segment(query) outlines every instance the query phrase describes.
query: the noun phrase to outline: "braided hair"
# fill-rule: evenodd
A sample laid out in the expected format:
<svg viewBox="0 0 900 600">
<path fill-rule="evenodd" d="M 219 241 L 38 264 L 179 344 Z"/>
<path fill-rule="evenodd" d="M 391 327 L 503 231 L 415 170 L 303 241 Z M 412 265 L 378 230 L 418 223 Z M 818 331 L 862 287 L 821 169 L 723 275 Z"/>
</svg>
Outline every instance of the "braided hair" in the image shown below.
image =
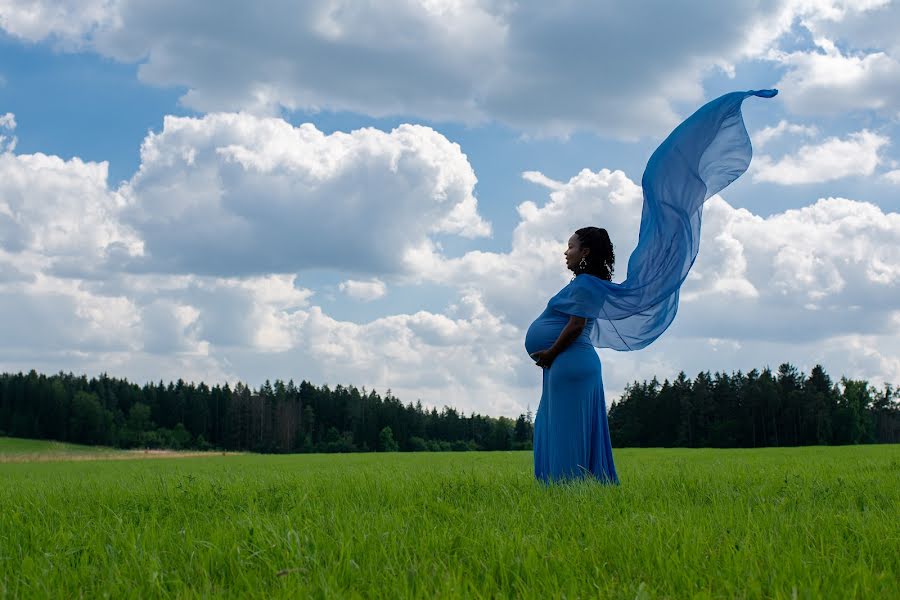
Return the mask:
<svg viewBox="0 0 900 600">
<path fill-rule="evenodd" d="M 589 248 L 590 252 L 585 258 L 586 265 L 583 269 L 579 266 L 576 274 L 587 273 L 608 281 L 612 279 L 614 270 L 615 256 L 613 246 L 607 231 L 601 228 L 591 226 L 579 229 L 575 232 L 582 248 Z"/>
</svg>

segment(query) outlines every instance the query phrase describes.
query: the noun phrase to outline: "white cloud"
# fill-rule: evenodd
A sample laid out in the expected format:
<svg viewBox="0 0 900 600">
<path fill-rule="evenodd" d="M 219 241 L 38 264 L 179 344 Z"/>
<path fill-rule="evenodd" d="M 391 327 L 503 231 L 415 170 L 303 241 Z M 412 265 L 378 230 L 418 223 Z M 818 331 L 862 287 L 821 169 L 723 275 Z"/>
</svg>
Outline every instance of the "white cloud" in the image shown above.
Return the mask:
<svg viewBox="0 0 900 600">
<path fill-rule="evenodd" d="M 814 40 L 815 48 L 807 50 L 793 50 L 788 52 L 772 49 L 767 56 L 787 69 L 777 86 L 783 91 L 782 98 L 788 108 L 798 115 L 841 115 L 863 111 L 873 111 L 892 116 L 900 113 L 900 38 L 896 35 L 900 22 L 900 4 L 886 0 L 846 2 L 827 7 L 828 3 L 812 2 L 802 13 L 800 23 Z"/>
<path fill-rule="evenodd" d="M 248 110 L 270 114 L 282 107 L 290 109 L 349 111 L 375 116 L 398 115 L 473 123 L 495 121 L 536 134 L 564 135 L 584 129 L 625 137 L 663 133 L 678 120 L 683 103 L 695 104 L 703 98 L 703 78 L 716 70 L 734 74 L 735 65 L 745 59 L 763 56 L 798 17 L 818 13 L 844 15 L 847 3 L 770 0 L 752 3 L 664 2 L 647 4 L 574 2 L 556 3 L 493 0 L 356 2 L 321 0 L 301 2 L 245 3 L 222 12 L 212 3 L 128 0 L 90 2 L 82 11 L 47 0 L 8 1 L 0 9 L 0 27 L 32 41 L 50 36 L 125 62 L 139 62 L 139 78 L 150 84 L 188 88 L 182 103 L 203 112 Z"/>
<path fill-rule="evenodd" d="M 743 209 L 737 209 L 715 196 L 705 206 L 700 253 L 681 294 L 684 304 L 698 306 L 697 315 L 731 314 L 731 336 L 726 329 L 704 336 L 738 339 L 760 335 L 786 340 L 795 337 L 824 337 L 868 330 L 887 319 L 885 310 L 896 310 L 889 300 L 900 285 L 900 213 L 886 213 L 874 204 L 839 198 L 824 198 L 805 208 L 786 211 L 763 218 Z M 435 253 L 417 255 L 422 273 L 462 288 L 467 285 L 480 290 L 490 311 L 508 316 L 514 324 L 523 328 L 567 279 L 562 256 L 565 240 L 576 228 L 591 224 L 607 228 L 615 245 L 618 267 L 615 280 L 625 277 L 626 261 L 636 243 L 641 207 L 640 190 L 623 173 L 603 170 L 597 173 L 583 171 L 567 182 L 549 182 L 550 200 L 541 208 L 528 201 L 518 206 L 521 219 L 513 235 L 513 245 L 509 253 L 470 252 L 461 257 L 446 259 Z M 734 318 L 734 303 L 758 311 L 759 320 Z M 792 329 L 791 315 L 797 315 L 797 327 L 807 319 L 836 319 L 808 329 Z M 806 314 L 810 303 L 825 311 L 818 315 Z M 541 180 L 543 176 L 529 175 L 532 180 Z M 787 320 L 772 319 L 773 314 Z"/>
<path fill-rule="evenodd" d="M 183 295 L 175 293 L 174 298 L 183 297 L 200 310 L 197 319 L 197 336 L 221 347 L 249 348 L 261 352 L 281 352 L 289 349 L 299 342 L 294 332 L 303 319 L 303 310 L 308 307 L 313 290 L 297 287 L 295 275 L 268 275 L 248 278 L 194 278 Z"/>
<path fill-rule="evenodd" d="M 897 169 L 886 172 L 881 176 L 889 182 L 896 184 L 900 184 L 900 169 Z"/>
<path fill-rule="evenodd" d="M 671 330 L 647 350 L 636 353 L 601 351 L 606 389 L 615 395 L 633 378 L 676 375 L 681 368 L 692 374 L 704 369 L 746 369 L 785 359 L 810 369 L 818 360 L 840 373 L 890 382 L 900 376 L 898 369 L 879 370 L 877 364 L 890 366 L 894 357 L 900 357 L 896 298 L 900 293 L 900 213 L 886 213 L 873 204 L 838 198 L 824 198 L 802 209 L 760 217 L 716 197 L 707 202 L 699 257 L 682 291 L 680 312 Z M 459 258 L 444 259 L 431 248 L 409 258 L 424 274 L 459 288 L 480 289 L 487 309 L 506 318 L 522 332 L 567 279 L 562 260 L 565 239 L 577 228 L 589 224 L 607 227 L 616 247 L 620 279 L 637 236 L 641 204 L 640 190 L 620 172 L 582 172 L 567 182 L 555 182 L 536 172 L 526 177 L 550 190 L 550 199 L 543 207 L 527 201 L 519 206 L 520 222 L 514 233 L 512 249 L 507 253 L 471 252 Z M 844 356 L 850 338 L 876 340 L 886 360 L 857 362 Z"/>
<path fill-rule="evenodd" d="M 14 136 L 10 137 L 6 135 L 0 135 L 0 153 L 10 153 L 14 151 L 17 144 L 17 138 Z M 6 129 L 11 132 L 14 131 L 17 125 L 16 123 L 14 114 L 10 113 L 6 113 L 0 116 L 0 130 Z M 0 86 L 2 86 L 2 76 L 0 76 Z"/>
<path fill-rule="evenodd" d="M 617 253 L 619 281 L 637 237 L 642 198 L 640 188 L 619 170 L 582 171 L 562 182 L 533 171 L 523 175 L 548 197 L 518 205 L 519 218 L 508 252 L 472 251 L 456 257 L 443 256 L 434 234 L 479 235 L 487 231 L 474 206 L 475 176 L 461 149 L 430 129 L 405 126 L 388 133 L 370 130 L 327 136 L 310 126 L 295 128 L 279 119 L 219 114 L 197 119 L 172 119 L 144 144 L 141 170 L 123 189 L 109 190 L 105 164 L 36 154 L 0 155 L 0 364 L 5 369 L 105 371 L 145 381 L 176 378 L 259 382 L 276 377 L 391 388 L 401 399 L 511 416 L 539 402 L 540 373 L 524 355 L 524 329 L 568 278 L 562 256 L 565 240 L 576 228 L 593 224 L 609 229 Z M 900 287 L 900 216 L 865 202 L 828 197 L 803 208 L 763 217 L 714 197 L 705 208 L 700 255 L 683 290 L 679 314 L 669 332 L 639 354 L 601 351 L 608 402 L 632 379 L 711 369 L 747 369 L 787 359 L 806 369 L 821 361 L 832 373 L 892 382 L 900 379 L 900 314 L 895 303 Z M 423 283 L 446 290 L 447 309 L 387 315 L 360 323 L 330 316 L 300 269 L 311 265 L 339 273 L 347 293 L 357 284 Z M 135 271 L 134 259 L 144 256 L 151 271 Z M 842 141 L 861 143 L 868 131 Z"/>
<path fill-rule="evenodd" d="M 80 45 L 83 37 L 100 28 L 114 24 L 118 2 L 114 0 L 57 0 L 43 1 L 25 0 L 21 1 L 9 0 L 1 0 L 0 5 L 0 27 L 11 34 L 29 41 L 34 42 L 51 37 L 71 48 L 75 44 Z"/>
<path fill-rule="evenodd" d="M 68 356 L 83 353 L 131 352 L 141 349 L 136 339 L 140 324 L 139 309 L 131 299 L 125 295 L 101 296 L 90 293 L 80 281 L 53 277 L 34 270 L 28 270 L 29 277 L 0 280 L 0 340 L 0 355 L 6 363 L 11 359 L 24 360 L 30 357 L 46 355 L 60 361 L 58 367 L 62 368 Z M 0 262 L 21 262 L 4 253 L 0 257 Z"/>
<path fill-rule="evenodd" d="M 900 47 L 895 33 L 900 25 L 900 5 L 886 0 L 766 0 L 755 3 L 694 2 L 614 5 L 575 1 L 559 5 L 501 0 L 347 2 L 330 0 L 244 4 L 210 18 L 215 3 L 132 0 L 90 0 L 76 3 L 51 0 L 4 0 L 0 5 L 0 29 L 31 42 L 47 39 L 70 50 L 87 49 L 121 61 L 139 64 L 139 77 L 149 84 L 187 88 L 182 103 L 202 112 L 243 110 L 274 115 L 279 109 L 351 111 L 375 116 L 398 115 L 473 123 L 497 121 L 531 133 L 563 135 L 586 129 L 624 137 L 663 133 L 677 121 L 685 103 L 696 104 L 703 96 L 703 79 L 718 69 L 732 75 L 743 61 L 767 57 L 786 69 L 778 86 L 788 107 L 798 114 L 837 114 L 865 109 L 899 111 Z M 780 50 L 786 34 L 808 31 L 818 44 L 814 50 Z"/>
<path fill-rule="evenodd" d="M 124 255 L 139 255 L 142 251 L 142 243 L 129 228 L 118 222 L 116 215 L 122 204 L 122 198 L 107 188 L 107 163 L 83 162 L 77 157 L 67 161 L 40 153 L 17 155 L 11 152 L 0 153 L 0 249 L 12 252 L 28 251 L 57 263 L 79 264 L 86 268 L 88 263 L 115 259 Z"/>
<path fill-rule="evenodd" d="M 716 276 L 731 265 L 739 265 L 732 276 L 745 280 L 757 292 L 746 296 L 763 311 L 796 313 L 799 332 L 790 327 L 783 329 L 786 337 L 824 336 L 862 331 L 888 319 L 885 311 L 894 310 L 888 298 L 900 284 L 900 214 L 884 212 L 873 204 L 839 198 L 820 199 L 812 205 L 761 218 L 743 209 L 734 209 L 722 200 L 713 198 L 709 202 L 705 215 L 703 245 L 686 292 L 689 302 L 712 296 L 736 296 L 725 289 L 715 290 Z M 838 318 L 813 330 L 804 330 L 798 322 L 807 318 L 826 319 L 825 315 L 813 315 L 801 309 L 809 309 L 811 305 Z M 758 333 L 771 337 L 774 331 L 762 326 Z M 752 330 L 739 328 L 741 335 L 753 336 Z M 784 327 L 786 323 L 768 320 L 776 327 Z M 716 312 L 706 306 L 703 312 Z"/>
<path fill-rule="evenodd" d="M 795 113 L 811 115 L 836 114 L 859 110 L 894 111 L 900 109 L 897 99 L 900 94 L 900 62 L 893 56 L 882 51 L 863 53 L 844 54 L 829 39 L 821 38 L 816 41 L 820 49 L 812 51 L 802 51 L 778 55 L 778 61 L 790 68 L 776 87 L 783 91 L 783 97 L 788 107 Z"/>
<path fill-rule="evenodd" d="M 315 370 L 322 381 L 345 381 L 352 379 L 382 388 L 389 387 L 407 402 L 420 398 L 427 404 L 438 406 L 446 404 L 468 411 L 477 410 L 483 413 L 515 415 L 529 403 L 535 408 L 538 400 L 533 397 L 534 377 L 539 377 L 532 363 L 522 360 L 521 331 L 487 309 L 476 292 L 465 292 L 445 315 L 422 311 L 412 314 L 387 316 L 362 324 L 334 320 L 317 307 L 311 309 L 297 332 L 298 345 L 286 358 L 290 361 L 301 360 Z"/>
<path fill-rule="evenodd" d="M 572 276 L 566 272 L 563 257 L 565 241 L 578 228 L 591 225 L 607 228 L 620 261 L 615 281 L 624 277 L 624 262 L 636 243 L 642 199 L 641 190 L 620 171 L 602 170 L 596 173 L 586 169 L 566 182 L 554 181 L 539 173 L 529 172 L 524 174 L 525 178 L 549 190 L 549 201 L 540 207 L 529 200 L 518 206 L 519 222 L 513 233 L 511 250 L 507 253 L 472 251 L 458 258 L 444 259 L 433 246 L 426 245 L 408 253 L 406 259 L 410 269 L 424 279 L 465 289 L 477 289 L 482 294 L 489 309 L 506 316 L 519 327 L 525 327 L 549 298 Z"/>
<path fill-rule="evenodd" d="M 396 273 L 403 269 L 400 259 L 406 249 L 419 245 L 435 233 L 475 237 L 489 235 L 491 227 L 478 215 L 474 173 L 460 147 L 426 126 L 402 125 L 390 132 L 368 129 L 326 135 L 308 123 L 295 128 L 282 119 L 219 113 L 199 118 L 166 118 L 162 133 L 149 135 L 143 144 L 141 169 L 121 191 L 128 204 L 121 217 L 143 236 L 147 253 L 132 269 L 165 272 L 187 272 L 225 275 L 294 272 L 307 268 L 332 268 L 371 275 Z"/>
<path fill-rule="evenodd" d="M 353 298 L 364 301 L 370 301 L 385 297 L 387 290 L 386 286 L 383 281 L 376 279 L 365 281 L 347 280 L 339 284 L 339 290 Z"/>
<path fill-rule="evenodd" d="M 889 138 L 864 129 L 862 131 L 850 134 L 846 139 L 831 137 L 819 144 L 802 146 L 794 155 L 785 156 L 776 161 L 765 155 L 757 157 L 752 168 L 753 180 L 758 181 L 765 181 L 787 185 L 824 182 L 854 175 L 871 175 L 882 160 L 878 152 L 889 143 Z"/>
<path fill-rule="evenodd" d="M 816 137 L 819 132 L 817 127 L 813 126 L 806 126 L 789 122 L 785 120 L 781 120 L 777 125 L 766 127 L 756 132 L 751 136 L 754 149 L 759 150 L 772 141 L 782 137 L 786 134 L 809 137 Z"/>
</svg>

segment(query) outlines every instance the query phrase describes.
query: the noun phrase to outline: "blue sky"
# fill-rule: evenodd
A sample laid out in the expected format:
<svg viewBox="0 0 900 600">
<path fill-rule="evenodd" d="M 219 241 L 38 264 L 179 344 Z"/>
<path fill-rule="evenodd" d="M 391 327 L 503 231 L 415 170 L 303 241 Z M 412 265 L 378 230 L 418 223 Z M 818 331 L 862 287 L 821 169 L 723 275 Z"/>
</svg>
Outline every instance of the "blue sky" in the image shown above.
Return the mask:
<svg viewBox="0 0 900 600">
<path fill-rule="evenodd" d="M 640 217 L 640 177 L 648 157 L 673 126 L 704 102 L 730 90 L 779 87 L 778 98 L 745 102 L 744 115 L 756 152 L 750 171 L 706 206 L 700 256 L 685 287 L 679 315 L 665 337 L 637 354 L 600 351 L 608 395 L 614 399 L 631 380 L 792 363 L 806 370 L 821 362 L 831 373 L 881 382 L 900 382 L 900 164 L 896 141 L 900 108 L 900 46 L 892 33 L 900 22 L 896 2 L 783 1 L 756 3 L 615 4 L 479 1 L 275 3 L 264 10 L 252 5 L 99 0 L 76 3 L 7 1 L 0 8 L 0 122 L 0 369 L 113 373 L 140 381 L 162 379 L 260 382 L 278 377 L 391 389 L 404 400 L 512 416 L 538 402 L 540 378 L 521 347 L 525 328 L 566 279 L 561 253 L 570 231 L 590 223 L 610 229 L 623 273 Z"/>
</svg>

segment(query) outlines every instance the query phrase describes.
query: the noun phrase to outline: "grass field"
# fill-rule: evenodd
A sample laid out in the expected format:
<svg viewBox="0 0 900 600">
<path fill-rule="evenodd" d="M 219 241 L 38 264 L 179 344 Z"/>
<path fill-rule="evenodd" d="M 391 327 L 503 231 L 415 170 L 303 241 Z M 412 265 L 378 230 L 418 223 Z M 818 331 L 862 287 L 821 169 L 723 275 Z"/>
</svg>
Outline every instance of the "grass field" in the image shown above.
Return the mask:
<svg viewBox="0 0 900 600">
<path fill-rule="evenodd" d="M 8 462 L 0 465 L 0 597 L 93 597 L 132 598 L 171 597 L 351 597 L 720 598 L 899 598 L 900 582 L 900 446 L 745 450 L 683 450 L 627 449 L 614 452 L 623 484 L 613 487 L 587 483 L 546 488 L 532 480 L 530 453 L 446 453 L 268 456 L 210 456 L 152 460 Z"/>
<path fill-rule="evenodd" d="M 124 450 L 106 447 L 81 445 L 47 440 L 38 440 L 4 437 L 0 437 L 0 463 L 19 462 L 40 462 L 64 460 L 69 461 L 94 460 L 117 460 L 141 458 L 165 458 L 187 456 L 204 456 L 210 453 L 190 452 L 178 452 L 166 450 Z"/>
</svg>

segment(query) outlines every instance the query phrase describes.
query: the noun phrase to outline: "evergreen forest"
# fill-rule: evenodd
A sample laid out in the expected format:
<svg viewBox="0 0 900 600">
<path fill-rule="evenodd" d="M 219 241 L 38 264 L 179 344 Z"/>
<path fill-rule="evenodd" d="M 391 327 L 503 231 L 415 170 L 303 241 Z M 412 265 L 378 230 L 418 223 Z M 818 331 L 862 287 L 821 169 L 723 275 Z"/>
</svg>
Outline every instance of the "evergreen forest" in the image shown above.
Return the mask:
<svg viewBox="0 0 900 600">
<path fill-rule="evenodd" d="M 32 372 L 0 375 L 0 435 L 129 448 L 213 449 L 273 453 L 314 452 L 522 450 L 532 449 L 533 416 L 530 410 L 515 419 L 463 413 L 451 407 L 425 409 L 420 401 L 404 404 L 388 390 L 384 395 L 351 386 L 316 386 L 309 382 L 266 381 L 257 391 L 240 382 L 233 387 L 183 382 L 137 384 L 104 375 L 91 378 L 62 373 L 49 376 Z M 900 443 L 900 390 L 888 385 L 878 389 L 864 381 L 842 378 L 835 384 L 820 365 L 807 376 L 786 362 L 774 373 L 768 368 L 730 374 L 701 372 L 692 380 L 682 373 L 674 380 L 633 382 L 609 408 L 609 424 L 613 447 L 744 447 Z"/>
<path fill-rule="evenodd" d="M 806 376 L 790 364 L 784 362 L 775 373 L 769 368 L 729 374 L 701 372 L 692 381 L 682 372 L 674 381 L 659 383 L 657 379 L 629 385 L 620 399 L 611 406 L 608 414 L 612 445 L 617 447 L 747 447 L 900 443 L 900 390 L 888 384 L 879 390 L 865 381 L 843 378 L 836 384 L 819 364 Z"/>
<path fill-rule="evenodd" d="M 0 435 L 51 439 L 75 443 L 137 448 L 214 449 L 270 453 L 386 451 L 505 450 L 530 449 L 533 431 L 531 413 L 520 415 L 517 420 L 473 414 L 465 416 L 451 407 L 424 409 L 421 402 L 404 404 L 388 390 L 384 395 L 351 386 L 318 387 L 308 382 L 266 382 L 257 391 L 239 382 L 234 387 L 178 382 L 139 385 L 105 375 L 93 378 L 64 374 L 46 376 L 34 372 L 0 375 Z"/>
</svg>

